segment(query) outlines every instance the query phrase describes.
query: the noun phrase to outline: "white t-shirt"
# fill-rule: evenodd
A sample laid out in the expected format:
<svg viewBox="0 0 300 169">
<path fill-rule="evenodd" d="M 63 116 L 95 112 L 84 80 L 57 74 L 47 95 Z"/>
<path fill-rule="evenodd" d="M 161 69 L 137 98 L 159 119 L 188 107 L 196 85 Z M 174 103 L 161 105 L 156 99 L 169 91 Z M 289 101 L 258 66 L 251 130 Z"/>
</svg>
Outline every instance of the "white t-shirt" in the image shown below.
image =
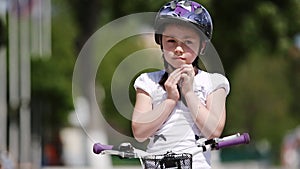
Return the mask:
<svg viewBox="0 0 300 169">
<path fill-rule="evenodd" d="M 163 125 L 156 131 L 155 135 L 151 136 L 149 143 L 147 147 L 147 152 L 157 154 L 163 154 L 169 151 L 177 153 L 186 153 L 193 152 L 196 146 L 195 141 L 195 135 L 202 136 L 201 131 L 197 127 L 193 120 L 189 110 L 182 101 L 178 101 L 173 111 Z M 209 94 L 216 90 L 220 88 L 224 88 L 227 94 L 229 93 L 229 83 L 226 77 L 220 74 L 214 73 L 208 73 L 200 69 L 194 78 L 194 92 L 200 99 L 203 104 L 206 105 L 206 100 Z M 159 83 L 159 82 L 165 71 L 162 70 L 154 72 L 141 74 L 136 80 L 134 84 L 135 89 L 139 88 L 143 90 L 149 94 L 152 99 L 153 109 L 157 106 L 167 98 L 167 93 Z M 210 168 L 210 160 L 205 157 L 203 153 L 198 153 L 197 155 L 193 154 L 193 168 Z"/>
</svg>

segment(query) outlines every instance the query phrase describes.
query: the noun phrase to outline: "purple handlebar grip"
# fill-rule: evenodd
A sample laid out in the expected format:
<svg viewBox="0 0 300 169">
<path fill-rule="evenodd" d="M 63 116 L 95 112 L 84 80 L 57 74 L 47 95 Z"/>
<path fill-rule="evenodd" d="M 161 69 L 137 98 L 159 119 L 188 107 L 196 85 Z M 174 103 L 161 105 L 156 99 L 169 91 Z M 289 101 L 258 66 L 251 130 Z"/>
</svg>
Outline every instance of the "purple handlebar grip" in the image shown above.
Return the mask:
<svg viewBox="0 0 300 169">
<path fill-rule="evenodd" d="M 96 154 L 100 154 L 102 151 L 107 150 L 112 150 L 113 148 L 113 146 L 111 145 L 103 145 L 99 143 L 95 143 L 93 146 L 93 152 Z"/>
<path fill-rule="evenodd" d="M 219 142 L 216 146 L 216 149 L 220 149 L 225 147 L 229 147 L 234 145 L 243 144 L 248 144 L 250 141 L 250 137 L 248 133 L 243 133 L 242 135 L 236 138 L 228 140 L 228 141 Z"/>
</svg>

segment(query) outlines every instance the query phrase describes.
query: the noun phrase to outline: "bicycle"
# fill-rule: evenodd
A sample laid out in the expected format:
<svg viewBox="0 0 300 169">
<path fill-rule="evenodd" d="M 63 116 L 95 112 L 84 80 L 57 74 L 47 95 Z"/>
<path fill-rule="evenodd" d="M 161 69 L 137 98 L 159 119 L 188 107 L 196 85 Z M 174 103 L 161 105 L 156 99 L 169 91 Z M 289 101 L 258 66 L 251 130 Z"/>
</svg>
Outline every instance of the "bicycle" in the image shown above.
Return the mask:
<svg viewBox="0 0 300 169">
<path fill-rule="evenodd" d="M 100 143 L 95 143 L 93 147 L 93 152 L 96 154 L 106 155 L 105 154 L 117 156 L 121 158 L 139 158 L 143 169 L 192 169 L 192 154 L 186 153 L 177 154 L 173 152 L 168 152 L 164 154 L 150 154 L 142 150 L 138 149 L 134 147 L 129 143 L 122 143 L 118 146 L 108 145 L 104 145 Z M 238 133 L 233 135 L 232 135 L 221 138 L 215 138 L 207 140 L 205 139 L 199 139 L 196 144 L 199 149 L 195 153 L 208 151 L 213 150 L 218 150 L 222 148 L 229 147 L 236 145 L 243 144 L 248 144 L 250 141 L 250 137 L 248 133 L 244 133 L 242 134 Z"/>
</svg>

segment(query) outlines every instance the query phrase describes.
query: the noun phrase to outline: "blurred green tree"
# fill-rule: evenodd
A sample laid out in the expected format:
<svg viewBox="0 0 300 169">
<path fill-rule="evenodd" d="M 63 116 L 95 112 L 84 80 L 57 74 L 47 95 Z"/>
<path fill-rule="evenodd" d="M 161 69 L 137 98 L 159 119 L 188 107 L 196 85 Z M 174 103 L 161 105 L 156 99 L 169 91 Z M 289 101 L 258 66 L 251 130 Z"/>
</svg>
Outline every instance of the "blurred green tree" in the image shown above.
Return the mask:
<svg viewBox="0 0 300 169">
<path fill-rule="evenodd" d="M 87 2 L 80 0 L 69 0 L 68 2 L 72 9 L 72 14 L 74 18 L 79 31 L 76 38 L 76 50 L 79 52 L 84 44 L 92 35 L 96 30 L 101 28 L 101 26 L 113 20 L 118 18 L 132 13 L 152 11 L 153 9 L 157 10 L 164 2 L 156 1 L 153 0 L 147 1 L 136 0 L 132 1 L 119 1 L 115 0 L 111 1 L 90 0 Z M 126 135 L 131 136 L 131 129 L 130 120 L 127 119 L 120 115 L 115 106 L 112 99 L 111 92 L 111 83 L 113 74 L 115 70 L 122 60 L 127 56 L 134 52 L 138 51 L 139 49 L 143 49 L 139 37 L 131 37 L 133 38 L 126 39 L 119 43 L 113 48 L 110 51 L 105 57 L 99 67 L 102 68 L 97 72 L 102 72 L 97 75 L 96 85 L 100 85 L 103 87 L 105 95 L 105 99 L 100 103 L 102 112 L 104 112 L 104 116 L 108 122 L 113 128 L 122 133 Z M 134 93 L 132 89 L 123 89 L 126 90 L 130 90 L 131 95 Z M 82 8 L 83 5 L 86 8 Z"/>
<path fill-rule="evenodd" d="M 295 98 L 299 97 L 299 87 L 300 81 L 295 74 L 299 74 L 299 52 L 294 45 L 294 37 L 300 30 L 299 18 L 300 1 L 295 0 L 281 1 L 267 1 L 255 0 L 250 3 L 246 1 L 234 0 L 229 1 L 212 1 L 213 18 L 215 19 L 215 34 L 213 42 L 221 56 L 226 71 L 231 81 L 232 89 L 228 99 L 228 115 L 225 133 L 234 132 L 234 130 L 240 130 L 250 132 L 251 136 L 257 141 L 265 139 L 271 143 L 272 153 L 274 156 L 274 161 L 279 161 L 280 144 L 286 131 L 296 126 L 299 121 L 299 107 Z"/>
<path fill-rule="evenodd" d="M 75 61 L 74 57 L 75 53 L 73 45 L 75 37 L 77 31 L 72 19 L 69 9 L 63 1 L 53 0 L 52 27 L 52 57 L 45 59 L 38 56 L 33 56 L 31 63 L 31 74 L 32 96 L 32 101 L 31 101 L 33 124 L 32 128 L 34 133 L 42 136 L 44 141 L 51 141 L 60 129 L 68 124 L 68 115 L 71 110 L 73 110 L 72 95 L 72 74 Z"/>
</svg>

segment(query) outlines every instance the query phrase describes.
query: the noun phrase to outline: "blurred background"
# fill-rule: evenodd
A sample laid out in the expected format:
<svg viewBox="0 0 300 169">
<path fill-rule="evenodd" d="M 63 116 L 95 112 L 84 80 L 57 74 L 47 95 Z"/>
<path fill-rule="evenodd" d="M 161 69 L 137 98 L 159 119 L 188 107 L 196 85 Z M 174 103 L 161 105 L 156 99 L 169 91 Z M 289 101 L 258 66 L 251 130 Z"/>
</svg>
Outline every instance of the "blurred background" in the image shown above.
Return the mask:
<svg viewBox="0 0 300 169">
<path fill-rule="evenodd" d="M 115 45 L 104 58 L 95 82 L 97 99 L 104 119 L 97 119 L 93 113 L 94 105 L 90 101 L 89 82 L 94 82 L 88 77 L 82 77 L 81 88 L 85 89 L 82 96 L 74 101 L 72 97 L 72 79 L 74 67 L 78 56 L 86 41 L 101 27 L 114 20 L 127 15 L 140 12 L 156 12 L 167 0 L 114 0 L 108 1 L 96 0 L 0 0 L 0 139 L 0 164 L 8 169 L 15 168 L 129 168 L 138 167 L 139 162 L 135 160 L 120 160 L 119 158 L 94 156 L 91 148 L 94 140 L 109 144 L 117 144 L 127 140 L 138 147 L 144 147 L 144 143 L 138 143 L 133 140 L 129 120 L 120 115 L 112 100 L 111 87 L 113 73 L 126 56 L 141 49 L 154 46 L 152 36 L 146 41 L 139 36 L 130 37 Z M 227 119 L 224 136 L 239 132 L 249 132 L 252 140 L 249 145 L 225 149 L 215 154 L 216 168 L 288 168 L 300 168 L 300 106 L 298 98 L 300 97 L 300 0 L 228 0 L 224 1 L 214 0 L 197 0 L 210 11 L 214 24 L 214 30 L 212 42 L 219 54 L 223 64 L 225 72 L 231 83 L 231 91 L 227 103 Z M 78 103 L 83 113 L 78 121 L 78 113 L 74 113 L 73 101 Z M 134 103 L 134 91 L 131 85 L 127 91 Z M 89 59 L 84 70 L 88 71 Z"/>
</svg>

